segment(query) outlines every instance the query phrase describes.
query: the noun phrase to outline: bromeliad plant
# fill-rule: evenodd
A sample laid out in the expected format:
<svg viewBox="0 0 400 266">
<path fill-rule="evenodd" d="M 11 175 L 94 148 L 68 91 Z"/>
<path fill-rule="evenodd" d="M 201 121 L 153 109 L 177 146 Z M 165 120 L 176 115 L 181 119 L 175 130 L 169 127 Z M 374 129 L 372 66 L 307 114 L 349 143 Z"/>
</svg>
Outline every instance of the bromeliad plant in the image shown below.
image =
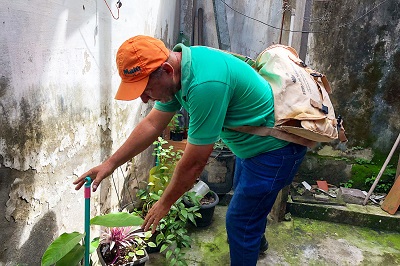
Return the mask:
<svg viewBox="0 0 400 266">
<path fill-rule="evenodd" d="M 140 227 L 118 227 L 106 228 L 102 233 L 100 237 L 100 243 L 99 248 L 100 254 L 104 260 L 107 265 L 110 264 L 128 263 L 131 262 L 136 261 L 147 256 L 147 254 L 145 250 L 147 246 L 155 247 L 155 244 L 148 239 L 151 237 L 151 232 L 142 232 Z"/>
</svg>

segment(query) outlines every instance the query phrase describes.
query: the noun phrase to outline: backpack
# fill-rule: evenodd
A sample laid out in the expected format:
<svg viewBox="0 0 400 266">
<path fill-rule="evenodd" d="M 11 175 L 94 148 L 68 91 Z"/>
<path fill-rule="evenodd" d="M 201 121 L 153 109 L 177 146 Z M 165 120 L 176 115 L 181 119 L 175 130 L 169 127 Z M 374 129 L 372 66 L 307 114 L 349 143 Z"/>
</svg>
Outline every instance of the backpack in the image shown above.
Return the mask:
<svg viewBox="0 0 400 266">
<path fill-rule="evenodd" d="M 325 75 L 315 71 L 307 66 L 299 57 L 295 49 L 291 47 L 277 44 L 269 47 L 259 54 L 255 61 L 247 57 L 231 53 L 252 66 L 264 79 L 268 81 L 272 88 L 274 97 L 275 123 L 273 128 L 258 126 L 245 126 L 229 128 L 233 130 L 263 136 L 270 136 L 307 146 L 312 147 L 318 142 L 329 142 L 338 138 L 343 142 L 347 141 L 342 124 L 342 120 L 340 116 L 336 118 L 333 106 L 329 98 L 329 93 L 331 93 L 331 88 Z"/>
</svg>

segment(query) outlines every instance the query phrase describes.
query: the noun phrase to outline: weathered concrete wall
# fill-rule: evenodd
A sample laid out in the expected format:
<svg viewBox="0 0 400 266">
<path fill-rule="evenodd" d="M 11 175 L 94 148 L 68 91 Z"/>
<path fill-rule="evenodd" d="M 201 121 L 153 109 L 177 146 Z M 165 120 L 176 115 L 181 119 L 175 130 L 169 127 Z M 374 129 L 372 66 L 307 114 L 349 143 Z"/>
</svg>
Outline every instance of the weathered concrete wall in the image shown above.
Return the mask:
<svg viewBox="0 0 400 266">
<path fill-rule="evenodd" d="M 120 44 L 131 36 L 145 34 L 161 38 L 170 46 L 174 45 L 179 31 L 179 1 L 123 1 L 118 20 L 113 19 L 104 1 L 34 1 L 22 1 L 4 2 L 0 12 L 0 223 L 0 264 L 13 265 L 39 265 L 43 252 L 54 236 L 64 231 L 83 231 L 84 200 L 82 191 L 75 192 L 72 181 L 90 167 L 95 166 L 111 154 L 126 138 L 137 122 L 148 113 L 149 107 L 138 100 L 131 102 L 117 102 L 113 98 L 120 81 L 115 64 L 115 54 Z M 92 195 L 92 215 L 115 209 L 123 187 L 124 179 L 133 176 L 125 166 L 117 170 L 111 179 L 103 182 L 100 191 Z M 137 160 L 135 176 L 144 177 L 153 162 L 150 150 Z M 117 17 L 116 1 L 108 1 L 113 14 Z"/>
<path fill-rule="evenodd" d="M 228 26 L 231 51 L 255 58 L 264 48 L 272 44 L 279 43 L 292 45 L 299 53 L 301 58 L 312 67 L 327 75 L 334 92 L 331 97 L 335 107 L 336 115 L 342 115 L 345 120 L 344 124 L 349 141 L 345 152 L 346 145 L 338 145 L 332 142 L 332 152 L 323 156 L 332 158 L 333 162 L 316 163 L 313 157 L 307 157 L 301 168 L 301 181 L 305 178 L 318 179 L 329 179 L 333 172 L 338 182 L 344 182 L 351 178 L 351 163 L 337 164 L 335 157 L 359 158 L 367 160 L 374 158 L 375 162 L 383 163 L 400 131 L 400 79 L 398 74 L 400 66 L 399 38 L 400 34 L 400 1 L 356 1 L 304 0 L 289 0 L 287 6 L 283 6 L 283 1 L 224 0 Z M 194 1 L 194 37 L 199 24 L 198 15 L 199 8 L 203 11 L 203 45 L 219 48 L 216 22 L 213 1 Z M 361 147 L 372 153 L 369 158 L 353 155 Z M 397 165 L 398 149 L 392 160 L 392 165 Z M 330 170 L 323 174 L 316 165 Z M 325 148 L 321 144 L 315 151 Z M 198 44 L 195 39 L 194 44 Z"/>
<path fill-rule="evenodd" d="M 400 78 L 399 74 L 400 68 L 400 1 L 350 1 L 314 1 L 312 16 L 314 21 L 311 25 L 311 30 L 316 33 L 310 34 L 308 61 L 314 66 L 318 66 L 328 77 L 334 89 L 332 100 L 334 101 L 336 113 L 342 115 L 345 120 L 345 128 L 350 140 L 349 145 L 354 146 L 371 147 L 376 151 L 382 152 L 386 156 L 392 147 L 400 131 Z"/>
<path fill-rule="evenodd" d="M 399 1 L 348 1 L 344 2 L 311 0 L 289 1 L 287 7 L 283 8 L 283 1 L 253 1 L 225 0 L 225 4 L 231 47 L 231 51 L 254 57 L 267 46 L 276 43 L 288 44 L 291 38 L 291 45 L 299 51 L 306 62 L 328 76 L 334 91 L 331 97 L 337 114 L 341 114 L 345 119 L 345 127 L 350 140 L 348 147 L 357 146 L 370 147 L 387 155 L 398 134 L 400 126 L 400 101 L 398 96 L 400 91 L 398 70 L 400 66 L 399 37 L 400 5 Z M 204 11 L 204 45 L 218 47 L 214 9 L 212 1 L 196 1 L 194 13 L 201 7 Z M 293 19 L 291 33 L 289 32 L 291 19 Z M 283 14 L 284 13 L 283 31 L 281 31 Z"/>
<path fill-rule="evenodd" d="M 306 0 L 294 1 L 285 10 L 281 1 L 272 1 L 228 0 L 224 4 L 226 12 L 231 47 L 230 51 L 249 56 L 254 58 L 263 50 L 270 45 L 277 43 L 288 44 L 291 15 L 293 10 L 293 28 L 292 41 L 291 45 L 297 49 L 300 49 L 301 34 L 299 31 L 302 29 L 305 4 Z M 215 15 L 212 1 L 197 1 L 197 9 L 202 8 L 204 11 L 204 45 L 214 47 L 218 47 L 218 42 L 216 28 Z M 285 13 L 283 28 L 281 38 L 282 15 L 283 9 Z"/>
</svg>

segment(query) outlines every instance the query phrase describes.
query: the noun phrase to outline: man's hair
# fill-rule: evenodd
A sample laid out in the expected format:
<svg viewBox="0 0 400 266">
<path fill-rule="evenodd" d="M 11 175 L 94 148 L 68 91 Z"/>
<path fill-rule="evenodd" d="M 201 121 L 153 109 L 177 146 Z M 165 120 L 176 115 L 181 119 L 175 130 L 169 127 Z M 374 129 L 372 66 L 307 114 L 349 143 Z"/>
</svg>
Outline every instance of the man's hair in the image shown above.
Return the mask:
<svg viewBox="0 0 400 266">
<path fill-rule="evenodd" d="M 149 78 L 152 79 L 156 78 L 157 80 L 161 75 L 163 70 L 161 66 L 159 67 L 150 74 Z"/>
<path fill-rule="evenodd" d="M 161 75 L 163 70 L 161 66 L 159 67 L 150 74 L 149 78 L 156 78 L 158 79 Z M 169 56 L 166 61 L 166 62 L 170 62 L 171 56 L 172 51 L 169 55 Z"/>
</svg>

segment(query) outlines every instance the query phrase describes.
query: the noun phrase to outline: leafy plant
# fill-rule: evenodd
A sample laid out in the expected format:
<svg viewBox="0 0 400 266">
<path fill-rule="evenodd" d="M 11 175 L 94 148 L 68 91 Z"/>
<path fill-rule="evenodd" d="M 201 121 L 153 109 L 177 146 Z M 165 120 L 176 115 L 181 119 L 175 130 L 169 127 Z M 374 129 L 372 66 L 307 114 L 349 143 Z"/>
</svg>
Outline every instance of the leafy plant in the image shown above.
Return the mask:
<svg viewBox="0 0 400 266">
<path fill-rule="evenodd" d="M 63 233 L 50 244 L 42 256 L 41 266 L 45 266 L 57 264 L 64 265 L 80 265 L 80 264 L 84 257 L 85 245 L 82 243 L 85 233 L 74 232 L 70 233 Z M 130 214 L 122 212 L 117 213 L 112 213 L 95 217 L 90 220 L 91 225 L 112 226 L 112 225 L 119 226 L 137 226 L 143 224 L 143 219 L 135 214 Z M 99 238 L 97 237 L 90 242 L 90 254 L 96 250 L 99 244 Z"/>
<path fill-rule="evenodd" d="M 356 157 L 355 162 L 361 165 L 364 164 L 375 164 L 370 160 L 369 160 L 361 158 L 357 158 Z"/>
<path fill-rule="evenodd" d="M 189 220 L 195 223 L 195 218 L 201 214 L 197 213 L 200 206 L 186 207 L 181 197 L 172 205 L 170 210 L 164 218 L 160 220 L 156 233 L 157 235 L 155 241 L 156 245 L 160 248 L 160 252 L 165 252 L 165 256 L 171 265 L 187 265 L 184 255 L 184 249 L 190 247 L 191 241 L 186 226 Z M 158 165 L 151 169 L 149 181 L 145 189 L 140 189 L 136 195 L 142 202 L 142 207 L 134 211 L 143 217 L 145 217 L 150 208 L 160 199 L 171 179 L 176 165 L 182 155 L 182 151 L 174 152 L 173 146 L 165 147 L 166 141 L 160 137 L 155 143 L 154 155 L 156 156 Z"/>
<path fill-rule="evenodd" d="M 220 139 L 216 142 L 215 143 L 213 149 L 216 150 L 220 150 L 229 149 L 227 145 L 224 143 L 222 139 Z"/>
<path fill-rule="evenodd" d="M 380 180 L 376 186 L 374 191 L 380 193 L 388 193 L 390 190 L 392 186 L 394 179 L 393 177 L 393 179 L 385 180 Z M 375 181 L 376 180 L 376 176 L 371 176 L 373 177 L 367 178 L 365 180 L 365 185 L 371 187 L 372 185 Z"/>
<path fill-rule="evenodd" d="M 347 188 L 352 188 L 353 186 L 354 181 L 353 180 L 349 180 L 345 183 L 340 183 L 341 186 Z"/>
<path fill-rule="evenodd" d="M 156 146 L 155 147 L 153 152 L 152 155 L 156 157 L 156 164 L 161 166 L 164 167 L 171 166 L 169 167 L 174 168 L 177 162 L 181 159 L 183 152 L 182 150 L 174 151 L 174 147 L 171 145 L 167 147 L 168 141 L 164 140 L 162 137 L 158 137 L 158 139 L 152 144 Z"/>
<path fill-rule="evenodd" d="M 183 127 L 180 126 L 179 117 L 182 117 L 182 114 L 178 113 L 176 113 L 171 120 L 168 125 L 169 129 L 170 127 L 170 132 L 173 132 L 177 133 L 179 132 L 183 132 Z"/>
</svg>

